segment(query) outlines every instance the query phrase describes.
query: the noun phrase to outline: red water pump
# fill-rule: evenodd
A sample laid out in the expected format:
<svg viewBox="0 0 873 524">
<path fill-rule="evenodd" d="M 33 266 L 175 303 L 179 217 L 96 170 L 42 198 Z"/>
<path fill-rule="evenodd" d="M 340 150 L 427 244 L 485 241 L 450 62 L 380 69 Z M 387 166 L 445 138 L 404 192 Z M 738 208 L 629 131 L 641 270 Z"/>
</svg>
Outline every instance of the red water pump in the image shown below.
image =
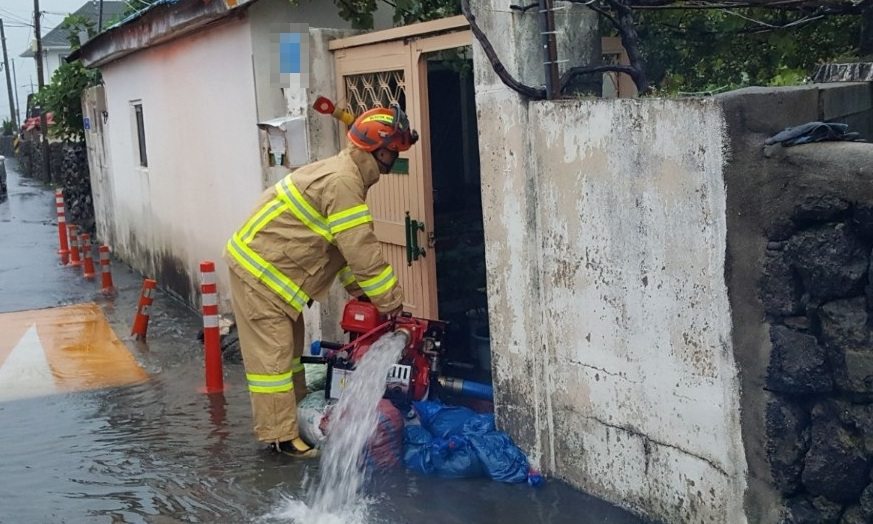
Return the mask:
<svg viewBox="0 0 873 524">
<path fill-rule="evenodd" d="M 319 342 L 313 344 L 313 355 L 322 355 L 316 358 L 328 365 L 326 396 L 338 398 L 344 376 L 352 371 L 355 365 L 378 339 L 390 332 L 402 333 L 406 339 L 406 344 L 399 362 L 393 366 L 387 381 L 386 396 L 399 401 L 423 400 L 428 396 L 432 383 L 437 379 L 441 364 L 442 350 L 441 343 L 447 325 L 443 322 L 416 318 L 406 314 L 387 321 L 372 303 L 352 299 L 345 305 L 341 326 L 350 336 L 350 342 L 346 344 Z"/>
</svg>

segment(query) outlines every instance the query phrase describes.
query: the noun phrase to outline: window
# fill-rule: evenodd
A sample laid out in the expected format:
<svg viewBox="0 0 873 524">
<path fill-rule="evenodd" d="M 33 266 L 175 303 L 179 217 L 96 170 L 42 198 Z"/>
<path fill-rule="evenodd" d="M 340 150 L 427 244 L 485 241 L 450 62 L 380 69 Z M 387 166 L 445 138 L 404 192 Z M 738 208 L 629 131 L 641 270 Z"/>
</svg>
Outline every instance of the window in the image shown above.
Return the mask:
<svg viewBox="0 0 873 524">
<path fill-rule="evenodd" d="M 133 106 L 135 115 L 137 140 L 140 166 L 144 167 L 148 167 L 146 148 L 142 104 L 138 103 Z"/>
</svg>

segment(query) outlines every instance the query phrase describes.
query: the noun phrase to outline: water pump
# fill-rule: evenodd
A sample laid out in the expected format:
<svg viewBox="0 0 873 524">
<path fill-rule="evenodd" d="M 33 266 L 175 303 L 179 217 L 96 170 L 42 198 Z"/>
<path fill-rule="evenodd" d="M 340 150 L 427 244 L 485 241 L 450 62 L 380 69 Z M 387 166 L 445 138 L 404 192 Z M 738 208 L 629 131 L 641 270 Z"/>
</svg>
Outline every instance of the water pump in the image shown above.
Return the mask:
<svg viewBox="0 0 873 524">
<path fill-rule="evenodd" d="M 312 357 L 304 357 L 303 362 L 322 362 L 328 366 L 326 392 L 327 398 L 339 398 L 345 380 L 354 369 L 355 365 L 379 338 L 390 332 L 403 334 L 406 342 L 401 358 L 391 369 L 386 382 L 386 397 L 398 404 L 407 404 L 411 401 L 429 399 L 441 387 L 459 394 L 468 394 L 482 398 L 491 398 L 490 386 L 484 385 L 475 389 L 464 385 L 464 380 L 440 376 L 444 353 L 442 344 L 447 326 L 444 322 L 413 317 L 407 313 L 387 321 L 372 303 L 352 299 L 345 306 L 340 327 L 350 335 L 350 342 L 345 344 L 317 341 L 312 344 Z"/>
</svg>

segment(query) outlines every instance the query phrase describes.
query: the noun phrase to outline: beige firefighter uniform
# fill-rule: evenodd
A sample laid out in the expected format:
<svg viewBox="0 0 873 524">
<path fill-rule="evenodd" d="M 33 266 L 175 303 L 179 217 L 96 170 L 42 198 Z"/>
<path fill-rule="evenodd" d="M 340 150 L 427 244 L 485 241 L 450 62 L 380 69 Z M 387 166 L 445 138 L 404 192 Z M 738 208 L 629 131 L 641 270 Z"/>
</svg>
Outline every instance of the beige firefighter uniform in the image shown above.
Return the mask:
<svg viewBox="0 0 873 524">
<path fill-rule="evenodd" d="M 367 190 L 379 180 L 378 165 L 371 154 L 350 146 L 336 156 L 298 169 L 264 192 L 252 215 L 228 242 L 224 256 L 230 268 L 232 297 L 252 405 L 256 435 L 261 441 L 282 442 L 297 438 L 296 401 L 305 394 L 305 380 L 299 358 L 303 351 L 302 310 L 312 301 L 326 298 L 334 278 L 338 278 L 352 295 L 364 294 L 384 313 L 401 307 L 403 296 L 393 268 L 386 262 L 373 230 L 372 216 L 365 202 Z"/>
</svg>

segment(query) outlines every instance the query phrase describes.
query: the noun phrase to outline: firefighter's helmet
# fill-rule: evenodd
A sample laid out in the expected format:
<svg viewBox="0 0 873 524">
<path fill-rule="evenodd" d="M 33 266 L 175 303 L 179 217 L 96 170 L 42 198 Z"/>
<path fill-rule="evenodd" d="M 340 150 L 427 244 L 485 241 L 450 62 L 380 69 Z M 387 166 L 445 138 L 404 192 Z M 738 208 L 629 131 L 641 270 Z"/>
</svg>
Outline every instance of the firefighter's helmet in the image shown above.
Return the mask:
<svg viewBox="0 0 873 524">
<path fill-rule="evenodd" d="M 418 133 L 410 127 L 408 117 L 396 103 L 387 108 L 381 107 L 369 110 L 360 115 L 353 123 L 348 132 L 348 137 L 352 144 L 365 151 L 372 152 L 383 148 L 398 152 L 407 151 L 418 141 Z"/>
</svg>

